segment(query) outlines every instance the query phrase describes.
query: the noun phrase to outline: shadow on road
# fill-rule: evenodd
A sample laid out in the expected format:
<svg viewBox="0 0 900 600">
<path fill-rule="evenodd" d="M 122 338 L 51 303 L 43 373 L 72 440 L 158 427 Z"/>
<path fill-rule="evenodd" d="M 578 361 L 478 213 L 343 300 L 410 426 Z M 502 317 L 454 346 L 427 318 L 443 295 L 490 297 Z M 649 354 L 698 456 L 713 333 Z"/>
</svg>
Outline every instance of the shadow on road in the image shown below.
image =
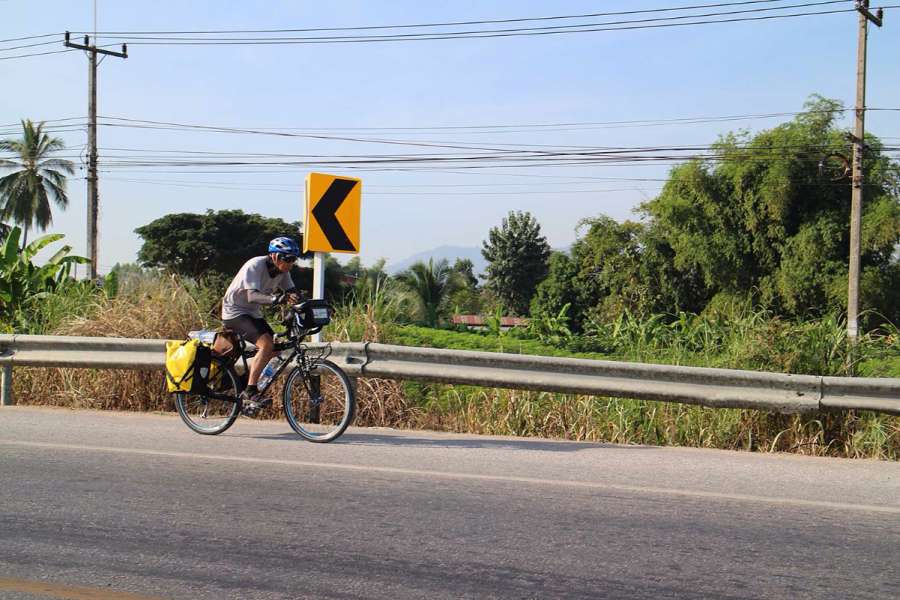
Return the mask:
<svg viewBox="0 0 900 600">
<path fill-rule="evenodd" d="M 421 447 L 425 448 L 494 449 L 505 449 L 546 452 L 575 452 L 599 448 L 636 450 L 641 449 L 652 449 L 652 446 L 629 446 L 599 443 L 558 440 L 513 438 L 505 439 L 492 438 L 476 439 L 431 438 L 405 435 L 395 435 L 379 433 L 357 432 L 347 432 L 330 445 Z M 286 432 L 279 434 L 249 434 L 235 437 L 251 437 L 255 439 L 291 440 L 303 443 L 304 441 L 295 434 Z"/>
</svg>

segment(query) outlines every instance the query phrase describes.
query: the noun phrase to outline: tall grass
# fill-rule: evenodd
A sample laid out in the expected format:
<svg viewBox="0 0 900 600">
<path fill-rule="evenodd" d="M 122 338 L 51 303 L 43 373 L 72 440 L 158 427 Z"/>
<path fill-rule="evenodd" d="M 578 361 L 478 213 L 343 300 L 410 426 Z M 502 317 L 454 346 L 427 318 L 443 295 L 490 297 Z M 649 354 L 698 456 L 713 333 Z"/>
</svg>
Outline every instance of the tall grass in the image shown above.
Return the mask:
<svg viewBox="0 0 900 600">
<path fill-rule="evenodd" d="M 209 324 L 208 307 L 204 304 L 214 295 L 198 286 L 184 283 L 174 277 L 147 277 L 133 280 L 113 298 L 99 293 L 86 298 L 77 297 L 57 300 L 74 308 L 79 299 L 87 303 L 68 318 L 60 321 L 48 333 L 59 335 L 164 339 L 183 339 L 188 331 Z M 164 380 L 159 372 L 115 370 L 107 371 L 76 369 L 16 369 L 14 380 L 16 397 L 21 403 L 88 408 L 127 410 L 173 410 L 173 401 L 165 391 Z"/>
<path fill-rule="evenodd" d="M 416 303 L 408 292 L 394 280 L 379 278 L 371 281 L 369 285 L 359 286 L 349 294 L 343 303 L 337 306 L 332 322 L 325 332 L 329 339 L 336 341 L 383 341 L 387 329 L 404 319 Z"/>
<path fill-rule="evenodd" d="M 405 289 L 392 280 L 377 279 L 372 285 L 358 287 L 335 312 L 332 322 L 325 331 L 325 338 L 330 341 L 345 342 L 358 341 L 383 342 L 392 332 L 396 323 L 405 317 L 415 303 Z M 356 424 L 365 426 L 406 427 L 421 413 L 408 399 L 402 391 L 402 383 L 392 380 L 368 378 L 360 378 L 355 381 L 357 404 Z"/>
<path fill-rule="evenodd" d="M 409 427 L 481 434 L 526 436 L 624 444 L 670 445 L 770 452 L 790 452 L 798 454 L 900 460 L 900 418 L 864 413 L 825 413 L 814 416 L 779 415 L 757 411 L 733 409 L 713 409 L 690 405 L 515 390 L 478 389 L 465 386 L 409 385 L 405 386 L 406 395 L 416 398 L 420 410 L 411 412 Z"/>
<path fill-rule="evenodd" d="M 366 378 L 357 380 L 358 406 L 356 425 L 430 429 L 470 433 L 528 436 L 629 444 L 671 445 L 898 460 L 900 456 L 900 418 L 864 412 L 823 413 L 813 416 L 787 416 L 747 410 L 706 408 L 689 405 L 525 391 L 427 384 Z M 785 322 L 759 310 L 739 316 L 681 314 L 642 320 L 628 314 L 591 332 L 619 359 L 836 375 L 847 374 L 850 364 L 870 364 L 875 357 L 900 358 L 900 335 L 892 325 L 866 335 L 855 355 L 848 355 L 841 320 L 833 317 L 802 323 Z M 222 290 L 155 275 L 121 282 L 116 297 L 94 293 L 57 299 L 58 304 L 47 308 L 43 334 L 181 339 L 192 328 L 218 325 L 209 315 Z M 152 372 L 61 369 L 16 369 L 15 392 L 21 403 L 107 409 L 166 411 L 174 410 L 160 373 Z M 403 332 L 404 300 L 381 286 L 357 294 L 337 310 L 333 323 L 325 332 L 328 340 L 394 342 Z M 264 415 L 280 419 L 279 388 L 272 393 L 276 405 Z M 498 348 L 517 352 L 520 340 L 505 338 Z M 466 333 L 440 338 L 447 345 L 466 338 Z M 419 327 L 415 341 L 427 344 L 429 340 Z"/>
</svg>

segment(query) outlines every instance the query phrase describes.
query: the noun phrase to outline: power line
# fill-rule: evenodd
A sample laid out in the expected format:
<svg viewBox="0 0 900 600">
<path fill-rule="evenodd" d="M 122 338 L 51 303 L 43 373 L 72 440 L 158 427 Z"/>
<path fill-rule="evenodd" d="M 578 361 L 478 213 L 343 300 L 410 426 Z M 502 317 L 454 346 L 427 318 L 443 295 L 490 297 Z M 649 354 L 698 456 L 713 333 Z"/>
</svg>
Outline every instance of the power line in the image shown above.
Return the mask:
<svg viewBox="0 0 900 600">
<path fill-rule="evenodd" d="M 219 37 L 163 37 L 144 34 L 136 34 L 126 38 L 136 40 L 219 42 L 253 42 L 307 40 L 382 39 L 395 38 L 399 39 L 441 35 L 466 36 L 485 33 L 493 34 L 523 32 L 564 31 L 597 26 L 613 26 L 661 22 L 755 13 L 836 4 L 846 4 L 849 0 L 821 0 L 819 1 L 773 7 L 746 9 L 731 11 L 722 11 L 706 13 L 614 21 L 534 27 L 461 31 L 433 32 L 360 36 L 281 37 L 255 37 L 251 38 Z"/>
<path fill-rule="evenodd" d="M 641 188 L 630 188 L 579 190 L 531 191 L 489 192 L 379 192 L 380 186 L 375 186 L 376 191 L 366 191 L 366 195 L 379 195 L 402 196 L 410 195 L 421 196 L 425 195 L 448 196 L 475 196 L 498 195 L 546 194 L 550 193 L 557 194 L 585 194 L 608 193 L 631 191 L 642 191 Z M 260 192 L 297 194 L 301 191 L 300 187 L 289 189 L 268 189 L 255 187 L 233 186 L 226 184 L 208 183 L 204 185 L 166 181 L 140 180 L 111 177 L 106 179 L 131 183 L 157 185 L 169 187 L 177 187 L 211 189 L 231 190 L 236 191 L 255 191 Z"/>
<path fill-rule="evenodd" d="M 77 52 L 78 50 L 69 48 L 69 49 L 60 50 L 26 54 L 2 57 L 0 57 L 0 60 L 10 60 L 30 57 L 73 52 Z M 102 48 L 117 47 L 121 44 L 104 44 L 106 45 L 97 46 L 97 48 Z"/>
<path fill-rule="evenodd" d="M 21 37 L 13 38 L 9 38 L 0 40 L 0 43 L 4 43 L 37 39 L 48 37 L 63 36 L 63 31 L 58 33 L 52 33 Z"/>
<path fill-rule="evenodd" d="M 734 159 L 747 160 L 767 160 L 781 157 L 790 152 L 799 150 L 813 155 L 807 160 L 817 162 L 830 151 L 834 151 L 834 146 L 797 144 L 773 146 L 740 146 L 729 148 L 716 145 L 604 148 L 576 151 L 561 150 L 551 151 L 537 151 L 526 149 L 484 153 L 434 153 L 339 155 L 245 154 L 232 153 L 212 156 L 180 155 L 172 157 L 141 154 L 115 155 L 102 161 L 104 169 L 134 169 L 229 167 L 233 169 L 268 167 L 371 166 L 456 164 L 465 165 L 479 162 L 485 166 L 502 166 L 506 164 L 619 164 L 697 160 L 712 162 Z M 900 150 L 898 146 L 883 146 L 882 153 L 890 153 Z"/>
<path fill-rule="evenodd" d="M 640 14 L 644 14 L 736 6 L 743 5 L 770 4 L 787 0 L 747 0 L 743 1 L 649 9 L 549 16 L 487 20 L 457 21 L 433 23 L 382 25 L 374 26 L 332 27 L 289 29 L 268 29 L 246 30 L 225 29 L 215 30 L 183 31 L 111 31 L 97 32 L 98 35 L 179 35 L 226 34 L 277 33 L 296 33 L 330 31 L 344 31 L 390 29 L 440 27 L 495 24 L 521 22 L 559 20 Z M 74 32 L 84 34 L 90 32 Z"/>
<path fill-rule="evenodd" d="M 285 45 L 351 43 L 368 43 L 511 37 L 634 30 L 744 22 L 826 15 L 854 11 L 854 8 L 747 17 L 677 22 L 659 22 L 683 19 L 708 19 L 712 17 L 824 5 L 845 2 L 850 0 L 825 0 L 825 1 L 773 7 L 659 18 L 601 23 L 501 30 L 492 29 L 457 32 L 431 32 L 407 34 L 395 34 L 380 36 L 341 36 L 278 38 L 249 38 L 245 40 L 201 38 L 197 41 L 185 41 L 190 38 L 176 37 L 166 38 L 137 33 L 124 38 L 134 45 Z M 63 53 L 70 49 L 46 52 L 23 54 L 0 58 L 0 60 L 9 60 Z M 889 5 L 882 8 L 896 8 L 900 5 Z M 100 46 L 107 47 L 117 46 L 117 43 Z M 742 3 L 729 3 L 722 6 L 737 5 Z M 111 32 L 100 32 L 101 35 L 111 35 Z M 319 28 L 323 30 L 332 30 L 341 28 Z"/>
<path fill-rule="evenodd" d="M 54 123 L 66 121 L 81 120 L 86 120 L 86 117 L 83 116 L 79 117 L 72 117 L 56 119 L 44 119 L 32 120 L 33 122 L 40 123 Z M 21 122 L 0 125 L 0 128 L 21 127 Z"/>
<path fill-rule="evenodd" d="M 502 133 L 508 129 L 544 129 L 562 127 L 588 128 L 593 127 L 613 127 L 633 125 L 651 127 L 675 124 L 696 124 L 726 121 L 764 119 L 796 116 L 802 114 L 836 112 L 845 113 L 854 109 L 837 109 L 833 110 L 793 111 L 725 115 L 681 117 L 658 119 L 650 119 L 540 123 L 443 125 L 372 127 L 333 127 L 325 128 L 220 126 L 200 124 L 183 124 L 108 116 L 100 117 L 106 119 L 142 123 L 172 125 L 174 130 L 197 128 L 206 128 L 225 133 L 235 133 L 244 132 L 265 135 L 282 132 L 291 133 L 301 132 L 314 133 L 363 131 L 384 132 L 398 131 L 409 132 L 465 132 L 473 130 L 485 130 L 484 133 Z M 67 121 L 86 121 L 86 116 L 55 119 L 38 119 L 33 121 L 44 123 L 59 123 Z M 865 107 L 866 112 L 900 112 L 900 108 L 890 107 Z M 0 124 L 0 130 L 21 127 L 20 123 Z M 83 127 L 82 124 L 69 124 L 52 127 Z"/>
<path fill-rule="evenodd" d="M 214 126 L 143 120 L 118 117 L 102 117 L 107 120 L 125 121 L 122 123 L 102 123 L 107 127 L 127 127 L 156 130 L 196 131 L 238 134 L 249 134 L 293 138 L 311 139 L 397 145 L 466 150 L 501 151 L 508 151 L 508 149 L 492 147 L 483 144 L 477 145 L 456 142 L 452 143 L 445 143 L 375 138 L 366 138 L 304 133 L 297 133 L 279 130 L 264 130 Z M 498 146 L 506 144 L 494 144 Z"/>
<path fill-rule="evenodd" d="M 25 58 L 37 56 L 41 56 L 55 54 L 74 52 L 75 50 L 68 49 L 64 50 L 59 50 L 36 53 L 8 56 L 4 57 L 0 57 L 0 60 L 9 60 Z"/>
<path fill-rule="evenodd" d="M 825 11 L 812 11 L 784 14 L 695 21 L 658 23 L 658 21 L 672 21 L 677 19 L 696 18 L 706 19 L 711 17 L 775 9 L 758 9 L 751 11 L 736 11 L 662 18 L 564 26 L 502 30 L 480 30 L 460 32 L 398 34 L 378 36 L 333 36 L 278 38 L 217 39 L 201 38 L 196 41 L 184 38 L 121 37 L 130 43 L 136 45 L 284 45 L 347 43 L 364 43 L 494 38 L 597 32 L 620 31 L 728 23 L 747 22 L 854 12 L 854 8 Z M 829 0 L 829 3 L 838 1 L 842 2 L 847 0 Z"/>
<path fill-rule="evenodd" d="M 54 44 L 58 44 L 58 40 L 52 40 L 48 41 L 34 43 L 3 48 L 0 48 L 0 52 L 3 52 L 20 49 Z"/>
<path fill-rule="evenodd" d="M 125 36 L 178 35 L 277 33 L 294 33 L 336 31 L 354 31 L 388 29 L 443 27 L 470 25 L 479 25 L 558 20 L 568 20 L 599 17 L 657 13 L 760 4 L 770 4 L 786 0 L 748 0 L 743 1 L 623 11 L 614 11 L 568 15 L 468 21 L 456 21 L 436 23 L 404 24 L 369 26 L 278 29 L 239 30 L 232 29 L 183 31 L 106 31 L 100 32 L 78 31 L 71 33 L 84 34 Z M 789 8 L 815 6 L 845 2 L 851 0 L 827 0 L 823 1 L 755 9 L 759 11 L 770 10 L 783 10 Z M 0 44 L 5 43 L 62 36 L 62 32 L 1 39 Z M 54 43 L 53 41 L 1 49 L 3 51 Z M 689 15 L 674 18 L 697 18 L 705 15 Z M 591 24 L 576 24 L 561 27 L 583 27 Z M 734 14 L 729 12 L 711 13 L 711 15 Z M 646 19 L 642 22 L 652 22 L 660 19 Z"/>
</svg>

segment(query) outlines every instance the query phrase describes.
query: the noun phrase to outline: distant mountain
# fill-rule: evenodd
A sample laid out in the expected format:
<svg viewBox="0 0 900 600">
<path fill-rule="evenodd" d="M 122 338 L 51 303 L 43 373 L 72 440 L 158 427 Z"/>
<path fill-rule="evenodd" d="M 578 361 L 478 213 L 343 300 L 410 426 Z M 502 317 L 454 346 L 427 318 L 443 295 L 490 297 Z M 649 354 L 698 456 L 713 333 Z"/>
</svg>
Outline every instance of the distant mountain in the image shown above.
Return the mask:
<svg viewBox="0 0 900 600">
<path fill-rule="evenodd" d="M 389 274 L 394 275 L 407 269 L 415 263 L 420 261 L 427 263 L 430 257 L 437 261 L 443 259 L 447 259 L 451 267 L 457 258 L 469 259 L 473 262 L 475 274 L 479 276 L 485 272 L 487 263 L 482 256 L 480 248 L 470 247 L 443 246 L 420 252 L 398 262 L 390 264 L 385 268 Z"/>
</svg>

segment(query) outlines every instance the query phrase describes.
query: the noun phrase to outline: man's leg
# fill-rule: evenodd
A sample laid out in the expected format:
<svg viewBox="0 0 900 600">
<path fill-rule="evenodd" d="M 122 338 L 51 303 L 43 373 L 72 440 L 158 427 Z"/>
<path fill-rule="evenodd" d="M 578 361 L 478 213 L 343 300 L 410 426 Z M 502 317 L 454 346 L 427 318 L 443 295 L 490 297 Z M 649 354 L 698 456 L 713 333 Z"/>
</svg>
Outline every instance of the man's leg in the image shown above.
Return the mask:
<svg viewBox="0 0 900 600">
<path fill-rule="evenodd" d="M 260 377 L 262 371 L 267 363 L 274 355 L 274 346 L 272 334 L 266 333 L 260 336 L 256 341 L 257 353 L 249 363 L 249 372 L 248 385 L 256 386 Z"/>
<path fill-rule="evenodd" d="M 253 358 L 248 361 L 248 387 L 242 394 L 245 402 L 256 395 L 258 382 L 263 369 L 274 354 L 273 330 L 264 319 L 252 317 L 248 315 L 242 315 L 223 321 L 225 325 L 241 335 L 246 340 L 256 345 L 258 351 Z"/>
</svg>

